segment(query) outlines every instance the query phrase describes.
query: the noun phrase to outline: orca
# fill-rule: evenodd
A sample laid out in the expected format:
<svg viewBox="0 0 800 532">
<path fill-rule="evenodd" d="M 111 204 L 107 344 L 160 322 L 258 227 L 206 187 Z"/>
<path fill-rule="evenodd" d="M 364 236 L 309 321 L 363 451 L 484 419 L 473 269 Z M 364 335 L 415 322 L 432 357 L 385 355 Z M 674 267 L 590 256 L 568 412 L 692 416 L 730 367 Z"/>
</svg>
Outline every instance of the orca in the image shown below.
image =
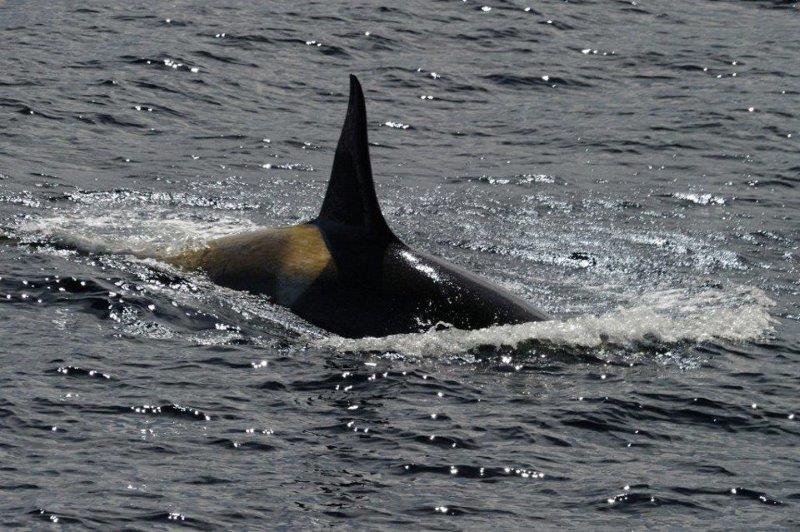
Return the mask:
<svg viewBox="0 0 800 532">
<path fill-rule="evenodd" d="M 366 107 L 359 80 L 351 74 L 349 106 L 335 153 L 329 182 L 319 214 L 315 219 L 291 227 L 270 228 L 213 240 L 200 249 L 190 250 L 165 260 L 181 268 L 202 270 L 218 285 L 263 295 L 309 322 L 331 333 L 350 338 L 421 332 L 437 326 L 476 329 L 503 324 L 515 324 L 546 320 L 547 316 L 522 299 L 455 265 L 407 246 L 392 232 L 381 211 L 375 190 L 368 147 Z"/>
</svg>

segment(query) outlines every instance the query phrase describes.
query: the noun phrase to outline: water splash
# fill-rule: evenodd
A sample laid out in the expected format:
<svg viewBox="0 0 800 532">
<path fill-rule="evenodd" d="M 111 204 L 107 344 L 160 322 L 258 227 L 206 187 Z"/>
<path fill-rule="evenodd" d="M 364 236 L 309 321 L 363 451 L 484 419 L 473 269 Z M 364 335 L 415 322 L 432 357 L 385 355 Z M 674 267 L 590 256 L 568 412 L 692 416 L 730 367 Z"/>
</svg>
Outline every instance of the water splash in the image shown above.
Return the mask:
<svg viewBox="0 0 800 532">
<path fill-rule="evenodd" d="M 609 345 L 627 347 L 654 340 L 666 344 L 714 341 L 736 342 L 759 338 L 771 331 L 775 321 L 767 310 L 775 304 L 763 291 L 752 287 L 741 286 L 728 288 L 709 288 L 697 290 L 681 289 L 664 290 L 641 295 L 636 302 L 601 315 L 583 315 L 560 320 L 514 325 L 496 326 L 479 330 L 465 331 L 457 329 L 433 330 L 416 334 L 399 334 L 379 338 L 347 339 L 335 336 L 313 341 L 314 344 L 343 351 L 367 351 L 398 352 L 413 356 L 425 357 L 452 355 L 463 353 L 482 346 L 516 347 L 526 341 L 540 341 L 564 347 L 591 348 Z"/>
</svg>

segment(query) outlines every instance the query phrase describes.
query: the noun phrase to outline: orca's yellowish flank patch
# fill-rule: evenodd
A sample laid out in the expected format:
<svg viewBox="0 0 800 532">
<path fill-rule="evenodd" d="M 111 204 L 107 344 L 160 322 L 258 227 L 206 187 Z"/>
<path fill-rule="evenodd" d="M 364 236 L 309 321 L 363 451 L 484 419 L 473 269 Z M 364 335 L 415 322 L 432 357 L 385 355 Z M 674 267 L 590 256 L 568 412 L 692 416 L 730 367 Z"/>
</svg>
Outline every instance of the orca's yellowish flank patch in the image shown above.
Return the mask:
<svg viewBox="0 0 800 532">
<path fill-rule="evenodd" d="M 244 290 L 265 291 L 273 295 L 278 304 L 290 306 L 326 268 L 334 268 L 331 255 L 320 231 L 315 225 L 301 224 L 296 226 L 266 229 L 244 234 L 220 238 L 199 249 L 192 249 L 165 260 L 170 263 L 181 268 L 202 270 L 216 283 Z"/>
</svg>

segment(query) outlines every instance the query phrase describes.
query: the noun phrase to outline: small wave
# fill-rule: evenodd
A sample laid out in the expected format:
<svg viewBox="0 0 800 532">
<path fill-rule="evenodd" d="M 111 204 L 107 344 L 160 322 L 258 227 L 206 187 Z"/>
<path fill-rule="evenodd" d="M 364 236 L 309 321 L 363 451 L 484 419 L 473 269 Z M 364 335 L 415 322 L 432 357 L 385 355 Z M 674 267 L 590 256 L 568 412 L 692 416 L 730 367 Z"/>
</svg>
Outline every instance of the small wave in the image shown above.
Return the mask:
<svg viewBox="0 0 800 532">
<path fill-rule="evenodd" d="M 207 421 L 211 420 L 211 416 L 204 412 L 190 407 L 185 407 L 178 404 L 166 404 L 162 405 L 153 405 L 131 406 L 130 409 L 136 413 L 157 416 L 166 416 L 180 418 L 202 420 Z"/>
<path fill-rule="evenodd" d="M 456 182 L 463 181 L 473 181 L 495 185 L 513 185 L 524 186 L 532 183 L 541 184 L 551 184 L 555 183 L 555 176 L 544 174 L 517 174 L 509 176 L 493 176 L 484 174 L 480 176 L 465 176 L 452 179 Z"/>
<path fill-rule="evenodd" d="M 190 207 L 209 208 L 219 210 L 253 210 L 259 208 L 258 204 L 243 202 L 234 198 L 205 196 L 192 193 L 182 192 L 140 191 L 123 189 L 118 189 L 110 191 L 86 191 L 68 192 L 54 199 L 65 199 L 75 203 L 93 205 L 100 203 L 104 203 L 109 205 L 133 203 L 163 205 L 173 207 Z"/>
<path fill-rule="evenodd" d="M 391 128 L 397 129 L 401 129 L 405 130 L 410 128 L 411 126 L 410 125 L 399 122 L 393 121 L 387 121 L 382 125 L 384 125 Z"/>
<path fill-rule="evenodd" d="M 111 379 L 111 376 L 98 370 L 86 369 L 75 366 L 68 365 L 68 366 L 59 366 L 56 371 L 61 374 L 80 377 L 84 377 L 106 379 Z"/>
<path fill-rule="evenodd" d="M 568 80 L 564 78 L 547 74 L 539 76 L 530 76 L 510 74 L 488 74 L 483 78 L 499 85 L 515 88 L 527 88 L 533 86 L 541 86 L 546 87 L 561 86 L 585 88 L 590 86 L 589 84 L 575 80 Z"/>
<path fill-rule="evenodd" d="M 709 194 L 683 193 L 674 193 L 672 197 L 700 205 L 721 205 L 725 204 L 725 200 L 723 198 Z"/>
<path fill-rule="evenodd" d="M 510 346 L 516 348 L 525 342 L 537 341 L 563 347 L 592 348 L 607 346 L 633 347 L 656 340 L 664 344 L 687 342 L 723 341 L 736 342 L 759 338 L 771 331 L 774 321 L 767 309 L 775 304 L 762 290 L 751 287 L 736 287 L 727 289 L 713 288 L 696 291 L 673 289 L 641 295 L 635 305 L 619 308 L 601 315 L 584 315 L 566 319 L 514 325 L 495 326 L 484 329 L 467 331 L 456 329 L 432 330 L 422 333 L 393 335 L 377 338 L 349 339 L 333 336 L 313 341 L 315 345 L 332 348 L 342 351 L 367 351 L 398 352 L 412 356 L 443 356 L 464 353 L 482 346 Z"/>
<path fill-rule="evenodd" d="M 310 172 L 314 171 L 313 166 L 305 163 L 288 163 L 278 164 L 266 163 L 262 165 L 262 168 L 267 169 L 276 169 L 296 171 Z"/>
</svg>

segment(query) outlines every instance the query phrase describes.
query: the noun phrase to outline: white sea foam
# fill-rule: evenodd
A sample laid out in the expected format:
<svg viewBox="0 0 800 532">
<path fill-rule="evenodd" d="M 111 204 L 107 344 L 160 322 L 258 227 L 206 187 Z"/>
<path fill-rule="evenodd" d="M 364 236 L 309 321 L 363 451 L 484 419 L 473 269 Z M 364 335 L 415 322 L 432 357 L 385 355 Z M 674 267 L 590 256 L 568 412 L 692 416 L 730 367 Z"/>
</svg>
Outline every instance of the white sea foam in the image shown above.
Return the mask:
<svg viewBox="0 0 800 532">
<path fill-rule="evenodd" d="M 772 330 L 773 320 L 767 309 L 775 304 L 763 291 L 750 287 L 734 287 L 726 289 L 710 288 L 697 291 L 675 289 L 644 294 L 631 304 L 601 315 L 584 315 L 566 319 L 516 325 L 497 326 L 479 330 L 465 331 L 456 329 L 434 330 L 417 334 L 400 334 L 377 338 L 349 339 L 333 336 L 313 341 L 315 345 L 345 351 L 369 351 L 398 352 L 412 356 L 438 356 L 459 354 L 481 346 L 517 346 L 523 342 L 534 340 L 566 347 L 589 348 L 606 345 L 633 346 L 638 343 L 654 340 L 667 344 L 684 342 L 725 341 L 734 342 L 760 338 Z"/>
<path fill-rule="evenodd" d="M 210 240 L 224 236 L 259 229 L 257 225 L 246 219 L 221 217 L 210 220 L 185 219 L 161 216 L 152 212 L 145 218 L 136 218 L 125 212 L 115 211 L 104 215 L 92 216 L 85 213 L 65 213 L 23 221 L 15 230 L 22 239 L 41 239 L 76 248 L 86 252 L 126 254 L 157 257 L 170 255 L 188 249 L 198 247 Z"/>
</svg>

